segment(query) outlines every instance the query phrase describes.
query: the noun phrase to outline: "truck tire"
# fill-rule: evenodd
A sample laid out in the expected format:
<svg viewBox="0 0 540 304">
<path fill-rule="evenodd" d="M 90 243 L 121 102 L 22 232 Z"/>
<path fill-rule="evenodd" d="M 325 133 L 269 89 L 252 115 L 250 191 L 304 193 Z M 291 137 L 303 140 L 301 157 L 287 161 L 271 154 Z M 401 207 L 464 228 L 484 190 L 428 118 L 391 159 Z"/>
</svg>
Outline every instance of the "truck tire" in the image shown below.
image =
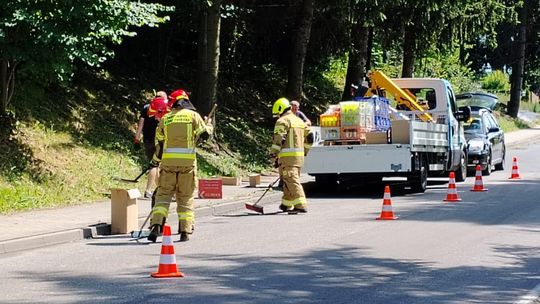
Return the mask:
<svg viewBox="0 0 540 304">
<path fill-rule="evenodd" d="M 463 182 L 466 180 L 467 174 L 467 155 L 463 150 L 461 153 L 460 165 L 455 172 L 455 178 L 456 182 Z"/>
<path fill-rule="evenodd" d="M 422 164 L 418 173 L 414 176 L 408 178 L 409 184 L 413 193 L 423 193 L 427 190 L 427 185 L 428 169 L 426 161 L 422 161 Z"/>
</svg>

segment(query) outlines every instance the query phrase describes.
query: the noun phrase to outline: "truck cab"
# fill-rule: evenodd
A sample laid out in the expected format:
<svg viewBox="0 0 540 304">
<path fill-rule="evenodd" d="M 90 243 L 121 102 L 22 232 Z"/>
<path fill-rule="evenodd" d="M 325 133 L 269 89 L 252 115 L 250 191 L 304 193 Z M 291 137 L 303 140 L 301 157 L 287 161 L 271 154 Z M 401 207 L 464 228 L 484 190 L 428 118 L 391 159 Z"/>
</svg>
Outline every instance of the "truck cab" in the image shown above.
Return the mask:
<svg viewBox="0 0 540 304">
<path fill-rule="evenodd" d="M 431 163 L 429 170 L 436 176 L 435 172 L 456 171 L 456 181 L 464 181 L 467 173 L 460 169 L 466 168 L 467 161 L 466 156 L 466 141 L 463 129 L 459 122 L 464 120 L 464 114 L 458 110 L 455 95 L 451 85 L 447 80 L 432 78 L 401 78 L 403 79 L 392 79 L 399 87 L 414 94 L 417 100 L 424 101 L 425 107 L 425 111 L 433 117 L 434 122 L 448 126 L 448 145 L 450 153 L 447 154 L 446 166 L 442 167 L 443 163 Z M 413 114 L 415 111 L 402 110 L 401 112 L 408 115 Z"/>
</svg>

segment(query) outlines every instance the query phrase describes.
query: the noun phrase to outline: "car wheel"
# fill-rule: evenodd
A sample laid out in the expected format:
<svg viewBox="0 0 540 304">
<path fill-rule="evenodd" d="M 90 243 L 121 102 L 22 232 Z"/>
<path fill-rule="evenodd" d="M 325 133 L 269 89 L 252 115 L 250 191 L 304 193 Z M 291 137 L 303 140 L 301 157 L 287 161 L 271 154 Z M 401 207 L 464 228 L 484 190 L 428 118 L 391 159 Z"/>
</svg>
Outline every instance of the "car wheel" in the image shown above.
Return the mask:
<svg viewBox="0 0 540 304">
<path fill-rule="evenodd" d="M 490 150 L 490 154 L 489 152 L 486 162 L 486 167 L 483 171 L 482 169 L 482 174 L 485 176 L 489 176 L 491 174 L 492 170 L 492 155 Z"/>
<path fill-rule="evenodd" d="M 463 182 L 466 180 L 467 174 L 467 156 L 465 152 L 463 151 L 462 150 L 459 168 L 456 170 L 455 175 L 456 182 Z"/>
<path fill-rule="evenodd" d="M 501 162 L 495 165 L 495 170 L 501 170 L 501 171 L 505 169 L 505 147 L 504 149 L 503 147 L 502 158 Z"/>
</svg>

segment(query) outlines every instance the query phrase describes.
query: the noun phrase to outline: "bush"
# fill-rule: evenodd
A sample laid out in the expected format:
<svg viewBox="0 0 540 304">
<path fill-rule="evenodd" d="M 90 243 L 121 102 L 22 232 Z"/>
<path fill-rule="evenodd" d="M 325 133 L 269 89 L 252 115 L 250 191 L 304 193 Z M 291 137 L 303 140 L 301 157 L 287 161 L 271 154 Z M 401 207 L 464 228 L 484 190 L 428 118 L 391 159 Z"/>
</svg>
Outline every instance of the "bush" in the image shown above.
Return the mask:
<svg viewBox="0 0 540 304">
<path fill-rule="evenodd" d="M 510 87 L 509 79 L 508 75 L 503 72 L 499 70 L 497 70 L 485 76 L 482 81 L 482 88 L 490 92 L 505 92 L 509 91 Z"/>
</svg>

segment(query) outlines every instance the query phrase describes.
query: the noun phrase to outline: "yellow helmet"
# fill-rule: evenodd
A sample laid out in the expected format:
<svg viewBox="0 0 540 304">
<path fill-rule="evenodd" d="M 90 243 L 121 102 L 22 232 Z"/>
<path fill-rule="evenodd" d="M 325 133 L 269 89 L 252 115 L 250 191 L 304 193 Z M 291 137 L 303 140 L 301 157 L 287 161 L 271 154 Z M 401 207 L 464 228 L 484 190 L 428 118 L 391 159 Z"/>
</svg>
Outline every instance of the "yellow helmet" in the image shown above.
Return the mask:
<svg viewBox="0 0 540 304">
<path fill-rule="evenodd" d="M 290 104 L 289 100 L 285 98 L 278 98 L 280 99 L 276 100 L 273 106 L 272 111 L 273 116 L 279 116 L 285 112 L 285 110 L 286 110 L 291 107 Z"/>
</svg>

